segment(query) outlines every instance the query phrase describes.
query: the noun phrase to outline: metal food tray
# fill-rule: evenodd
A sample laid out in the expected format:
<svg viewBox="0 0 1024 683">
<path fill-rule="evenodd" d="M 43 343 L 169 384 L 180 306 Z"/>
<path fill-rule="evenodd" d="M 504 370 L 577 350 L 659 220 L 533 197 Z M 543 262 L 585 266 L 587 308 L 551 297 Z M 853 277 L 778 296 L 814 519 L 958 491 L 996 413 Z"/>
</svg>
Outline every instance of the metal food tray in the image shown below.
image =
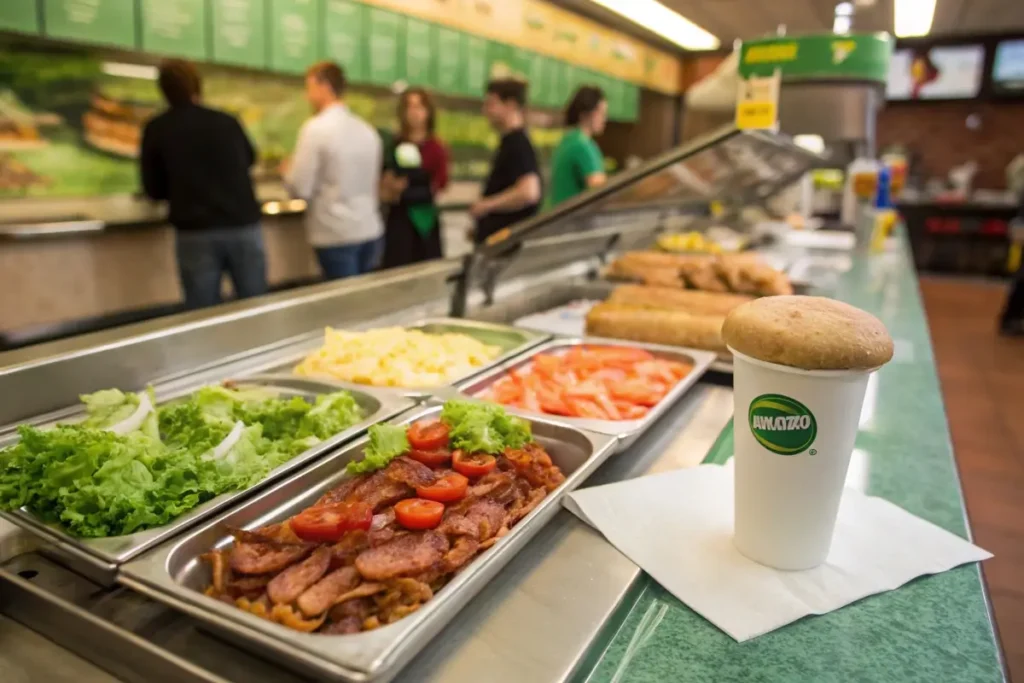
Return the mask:
<svg viewBox="0 0 1024 683">
<path fill-rule="evenodd" d="M 225 493 L 206 502 L 181 515 L 169 524 L 122 536 L 99 538 L 80 538 L 72 536 L 58 526 L 47 524 L 25 509 L 0 515 L 4 518 L 54 546 L 54 551 L 72 568 L 104 585 L 114 585 L 118 566 L 173 537 L 318 458 L 334 448 L 360 435 L 371 425 L 391 418 L 415 406 L 412 401 L 398 393 L 341 383 L 285 376 L 263 375 L 235 381 L 237 387 L 257 386 L 275 390 L 282 396 L 300 396 L 310 400 L 317 396 L 343 390 L 349 391 L 368 416 L 360 422 L 298 455 L 270 472 L 263 481 L 245 490 Z M 192 390 L 161 398 L 159 405 L 188 396 L 196 390 Z M 78 412 L 75 419 L 61 421 L 64 425 L 84 418 L 84 410 Z M 0 443 L 0 448 L 11 445 L 17 441 L 16 436 Z"/>
<path fill-rule="evenodd" d="M 302 633 L 252 615 L 201 593 L 211 580 L 208 566 L 198 558 L 212 549 L 222 549 L 234 542 L 226 527 L 252 529 L 284 520 L 308 507 L 346 478 L 345 464 L 360 457 L 368 439 L 355 442 L 195 530 L 120 568 L 120 584 L 182 611 L 205 624 L 239 646 L 321 680 L 369 681 L 390 679 L 451 620 L 561 508 L 561 499 L 589 476 L 610 455 L 616 443 L 612 436 L 591 433 L 547 419 L 510 411 L 531 421 L 534 435 L 566 475 L 566 480 L 492 547 L 479 555 L 418 611 L 390 625 L 375 630 L 351 635 L 328 635 Z M 406 424 L 438 415 L 442 406 L 434 402 L 404 415 L 396 424 Z"/>
<path fill-rule="evenodd" d="M 712 352 L 688 348 L 653 344 L 597 337 L 577 337 L 573 338 L 556 338 L 537 347 L 528 354 L 507 362 L 477 377 L 457 385 L 458 391 L 475 398 L 481 398 L 480 394 L 509 372 L 529 364 L 536 355 L 543 353 L 560 354 L 575 346 L 609 346 L 645 349 L 659 358 L 691 363 L 694 368 L 668 394 L 641 419 L 616 421 L 541 414 L 545 417 L 599 433 L 614 436 L 619 439 L 617 452 L 624 451 L 688 391 L 693 387 L 718 357 Z"/>
<path fill-rule="evenodd" d="M 428 334 L 438 334 L 455 333 L 467 335 L 485 344 L 497 346 L 502 350 L 499 356 L 479 368 L 460 376 L 452 378 L 450 382 L 441 387 L 450 387 L 456 383 L 471 378 L 528 350 L 552 337 L 550 333 L 504 325 L 465 319 L 440 317 L 423 319 L 409 325 L 400 326 L 407 330 L 418 330 Z M 284 359 L 278 358 L 270 363 L 256 368 L 253 372 L 291 373 L 296 365 L 309 354 L 309 348 L 300 352 L 293 353 Z M 428 398 L 438 387 L 381 387 L 402 390 L 406 396 L 422 399 Z M 316 378 L 332 379 L 329 375 L 315 377 Z"/>
</svg>

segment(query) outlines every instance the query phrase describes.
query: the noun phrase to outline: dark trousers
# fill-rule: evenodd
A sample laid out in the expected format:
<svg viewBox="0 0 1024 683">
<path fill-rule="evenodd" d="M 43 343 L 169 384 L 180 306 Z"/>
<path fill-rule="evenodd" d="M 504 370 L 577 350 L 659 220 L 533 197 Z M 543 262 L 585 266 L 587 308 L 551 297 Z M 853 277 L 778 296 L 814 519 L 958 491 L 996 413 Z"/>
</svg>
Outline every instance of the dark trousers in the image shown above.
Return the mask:
<svg viewBox="0 0 1024 683">
<path fill-rule="evenodd" d="M 1001 317 L 1001 326 L 1006 327 L 1024 324 L 1024 265 L 1017 270 L 1013 278 L 1010 289 Z"/>
<path fill-rule="evenodd" d="M 394 268 L 433 259 L 442 258 L 441 227 L 439 221 L 435 221 L 433 228 L 426 236 L 421 235 L 408 216 L 404 208 L 398 206 L 390 211 L 386 224 L 385 243 L 382 268 Z"/>
<path fill-rule="evenodd" d="M 215 305 L 221 302 L 221 280 L 225 271 L 229 276 L 238 299 L 261 295 L 267 292 L 266 266 L 261 226 L 257 223 L 251 226 L 194 230 L 177 230 L 176 235 L 176 251 L 180 278 L 184 294 L 186 307 L 192 309 Z"/>
<path fill-rule="evenodd" d="M 383 242 L 382 237 L 362 243 L 329 247 L 317 248 L 316 253 L 325 279 L 330 280 L 361 275 L 372 271 L 378 267 L 380 261 Z"/>
</svg>

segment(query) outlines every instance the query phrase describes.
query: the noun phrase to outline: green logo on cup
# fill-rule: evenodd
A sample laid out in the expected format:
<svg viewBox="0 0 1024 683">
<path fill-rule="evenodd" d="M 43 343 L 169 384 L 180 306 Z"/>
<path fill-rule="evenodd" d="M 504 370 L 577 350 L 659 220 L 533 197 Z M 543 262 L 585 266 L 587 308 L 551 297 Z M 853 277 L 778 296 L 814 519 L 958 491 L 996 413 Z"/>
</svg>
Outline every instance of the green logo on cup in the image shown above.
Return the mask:
<svg viewBox="0 0 1024 683">
<path fill-rule="evenodd" d="M 817 426 L 815 417 L 807 407 L 798 401 L 783 395 L 767 394 L 757 397 L 750 405 L 748 416 L 751 431 L 757 441 L 763 446 L 774 453 L 787 456 L 800 454 L 810 448 L 817 436 Z"/>
</svg>

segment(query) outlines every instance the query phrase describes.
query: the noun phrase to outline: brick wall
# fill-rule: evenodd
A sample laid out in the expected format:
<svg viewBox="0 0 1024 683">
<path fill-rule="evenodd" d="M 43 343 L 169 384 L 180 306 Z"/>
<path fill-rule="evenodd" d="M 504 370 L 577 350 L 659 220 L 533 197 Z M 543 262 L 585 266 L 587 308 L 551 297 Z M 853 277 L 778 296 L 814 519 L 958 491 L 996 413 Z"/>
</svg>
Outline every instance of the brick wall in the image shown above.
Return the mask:
<svg viewBox="0 0 1024 683">
<path fill-rule="evenodd" d="M 879 114 L 877 134 L 879 151 L 891 144 L 901 144 L 920 155 L 925 177 L 944 176 L 953 167 L 971 160 L 977 161 L 979 169 L 974 181 L 974 188 L 1006 188 L 1005 168 L 1016 155 L 1024 152 L 1024 102 L 955 102 L 888 106 Z M 976 130 L 967 129 L 966 118 L 973 113 L 980 117 L 980 128 Z"/>
</svg>

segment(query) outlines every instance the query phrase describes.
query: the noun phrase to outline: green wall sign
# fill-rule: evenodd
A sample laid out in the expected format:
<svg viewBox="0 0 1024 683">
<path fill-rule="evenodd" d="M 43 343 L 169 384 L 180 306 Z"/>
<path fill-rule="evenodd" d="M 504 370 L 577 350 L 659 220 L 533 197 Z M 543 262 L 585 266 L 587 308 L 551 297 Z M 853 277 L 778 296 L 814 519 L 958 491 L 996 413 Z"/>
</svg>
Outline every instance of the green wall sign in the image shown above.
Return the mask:
<svg viewBox="0 0 1024 683">
<path fill-rule="evenodd" d="M 207 59 L 206 38 L 207 31 L 206 0 L 141 0 L 140 8 L 142 33 L 141 32 L 142 49 L 160 54 L 184 57 L 191 59 L 202 60 Z"/>
<path fill-rule="evenodd" d="M 212 60 L 221 63 L 262 69 L 267 67 L 267 53 L 265 0 L 211 0 L 212 8 Z"/>
<path fill-rule="evenodd" d="M 347 80 L 357 83 L 366 81 L 368 77 L 368 66 L 366 37 L 366 6 L 350 0 L 326 0 L 324 19 L 324 44 L 322 50 L 324 57 L 340 64 L 344 68 Z"/>
<path fill-rule="evenodd" d="M 44 0 L 44 16 L 47 35 L 58 39 L 108 45 L 132 49 L 136 47 L 135 31 L 136 19 L 136 0 Z"/>
<path fill-rule="evenodd" d="M 40 30 L 36 0 L 1 0 L 0 5 L 0 30 L 28 33 L 35 33 Z"/>
<path fill-rule="evenodd" d="M 368 79 L 371 84 L 389 87 L 401 77 L 403 69 L 400 58 L 400 41 L 402 37 L 402 16 L 388 11 L 370 7 L 369 11 L 368 28 L 368 56 L 369 62 Z"/>
<path fill-rule="evenodd" d="M 432 88 L 436 86 L 434 81 L 435 71 L 434 61 L 437 53 L 436 42 L 436 26 L 430 23 L 413 18 L 406 19 L 404 47 L 405 57 L 404 78 L 410 86 L 418 86 Z"/>
<path fill-rule="evenodd" d="M 271 40 L 270 45 L 271 67 L 278 71 L 302 74 L 316 60 L 318 51 L 317 31 L 319 26 L 319 3 L 314 0 L 270 0 L 270 22 Z"/>
<path fill-rule="evenodd" d="M 742 42 L 738 74 L 743 78 L 771 76 L 777 68 L 782 70 L 783 81 L 828 80 L 845 80 L 886 82 L 893 41 L 887 33 L 841 35 L 834 34 L 792 37 L 776 37 Z"/>
<path fill-rule="evenodd" d="M 436 37 L 436 58 L 434 62 L 435 74 L 433 81 L 436 88 L 439 92 L 447 94 L 460 94 L 465 79 L 463 73 L 464 66 L 465 36 L 461 32 L 444 27 L 438 27 Z"/>
</svg>

